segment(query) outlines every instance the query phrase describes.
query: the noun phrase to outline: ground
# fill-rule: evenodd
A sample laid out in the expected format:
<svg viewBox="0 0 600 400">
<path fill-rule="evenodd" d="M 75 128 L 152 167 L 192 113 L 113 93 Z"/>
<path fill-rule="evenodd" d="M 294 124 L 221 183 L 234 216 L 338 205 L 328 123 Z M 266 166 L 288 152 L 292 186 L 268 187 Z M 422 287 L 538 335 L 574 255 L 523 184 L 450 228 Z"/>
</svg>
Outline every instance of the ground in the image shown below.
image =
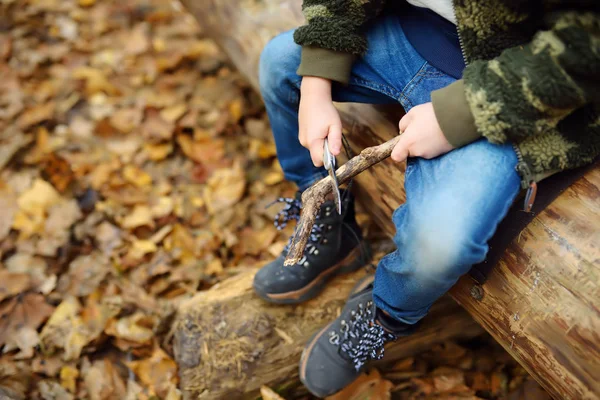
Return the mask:
<svg viewBox="0 0 600 400">
<path fill-rule="evenodd" d="M 172 357 L 170 323 L 178 303 L 243 269 L 263 263 L 281 251 L 291 231 L 278 232 L 271 223 L 278 207 L 266 207 L 280 196 L 293 196 L 295 189 L 283 180 L 261 99 L 227 63 L 226 58 L 175 0 L 1 0 L 0 5 L 0 183 L 0 345 L 3 351 L 0 367 L 0 393 L 11 399 L 179 399 L 177 367 Z M 353 396 L 363 396 L 373 381 L 378 392 L 370 398 L 446 398 L 452 396 L 498 398 L 512 391 L 515 400 L 525 390 L 538 390 L 520 367 L 487 337 L 475 343 L 448 343 L 414 359 L 409 358 L 381 376 L 376 371 L 364 379 L 362 387 L 351 389 Z M 370 229 L 369 218 L 361 214 L 361 224 Z M 292 397 L 306 396 L 299 389 Z"/>
</svg>

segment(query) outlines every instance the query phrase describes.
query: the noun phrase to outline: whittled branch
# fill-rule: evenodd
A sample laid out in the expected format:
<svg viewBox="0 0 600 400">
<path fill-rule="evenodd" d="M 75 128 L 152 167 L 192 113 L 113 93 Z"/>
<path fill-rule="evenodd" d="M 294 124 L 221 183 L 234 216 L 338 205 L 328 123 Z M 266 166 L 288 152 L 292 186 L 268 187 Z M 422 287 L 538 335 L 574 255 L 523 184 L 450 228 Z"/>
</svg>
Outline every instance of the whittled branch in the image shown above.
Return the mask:
<svg viewBox="0 0 600 400">
<path fill-rule="evenodd" d="M 296 263 L 301 259 L 317 215 L 320 208 L 332 190 L 332 184 L 331 179 L 329 176 L 322 179 L 303 192 L 302 197 L 303 210 L 297 225 L 294 237 L 290 246 L 284 265 L 288 266 Z M 355 176 L 374 165 L 389 157 L 395 145 L 399 142 L 400 136 L 397 136 L 392 139 L 379 145 L 365 148 L 359 154 L 337 169 L 336 174 L 339 184 L 346 183 Z"/>
</svg>

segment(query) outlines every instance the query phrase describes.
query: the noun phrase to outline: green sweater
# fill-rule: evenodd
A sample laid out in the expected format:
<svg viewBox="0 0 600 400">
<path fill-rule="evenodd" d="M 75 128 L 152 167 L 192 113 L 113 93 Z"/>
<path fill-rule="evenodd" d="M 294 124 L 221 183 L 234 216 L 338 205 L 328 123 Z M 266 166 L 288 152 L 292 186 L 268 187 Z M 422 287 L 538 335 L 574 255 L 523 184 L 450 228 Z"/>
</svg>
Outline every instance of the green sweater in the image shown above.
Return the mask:
<svg viewBox="0 0 600 400">
<path fill-rule="evenodd" d="M 465 145 L 483 136 L 493 143 L 513 142 L 520 159 L 518 169 L 523 179 L 523 187 L 555 172 L 589 163 L 600 154 L 600 21 L 597 0 L 453 0 L 461 46 L 467 65 L 461 80 L 432 93 L 432 101 L 438 122 L 450 143 L 456 147 Z M 302 46 L 302 60 L 298 72 L 302 76 L 318 76 L 345 83 L 349 78 L 353 60 L 365 52 L 367 45 L 363 31 L 365 24 L 372 21 L 382 10 L 386 0 L 304 0 L 303 11 L 308 23 L 295 31 L 295 41 Z"/>
</svg>

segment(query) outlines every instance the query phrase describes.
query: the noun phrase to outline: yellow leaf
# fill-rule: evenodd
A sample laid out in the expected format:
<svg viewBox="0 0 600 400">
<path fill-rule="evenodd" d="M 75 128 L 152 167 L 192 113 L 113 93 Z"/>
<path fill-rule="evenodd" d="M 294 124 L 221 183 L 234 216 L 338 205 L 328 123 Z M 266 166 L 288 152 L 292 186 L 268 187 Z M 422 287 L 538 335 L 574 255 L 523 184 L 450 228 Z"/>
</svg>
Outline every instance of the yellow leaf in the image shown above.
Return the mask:
<svg viewBox="0 0 600 400">
<path fill-rule="evenodd" d="M 174 202 L 172 198 L 168 196 L 162 196 L 158 198 L 156 203 L 151 206 L 151 213 L 154 218 L 161 218 L 166 216 L 172 213 L 174 206 Z"/>
<path fill-rule="evenodd" d="M 127 257 L 135 260 L 139 260 L 147 254 L 153 253 L 157 251 L 157 247 L 155 243 L 151 241 L 147 240 L 135 240 L 132 245 L 127 255 Z"/>
<path fill-rule="evenodd" d="M 106 333 L 113 336 L 138 343 L 148 343 L 154 336 L 153 328 L 156 326 L 156 319 L 152 317 L 147 316 L 140 312 L 137 312 L 129 316 L 120 319 L 111 325 L 106 329 Z"/>
<path fill-rule="evenodd" d="M 69 392 L 74 393 L 76 389 L 76 381 L 79 376 L 79 372 L 76 368 L 66 365 L 61 368 L 60 373 L 60 381 L 61 386 L 69 391 Z"/>
<path fill-rule="evenodd" d="M 89 7 L 95 4 L 95 0 L 79 0 L 78 3 L 81 7 Z"/>
<path fill-rule="evenodd" d="M 205 268 L 205 273 L 208 275 L 219 275 L 224 269 L 222 263 L 220 259 L 213 259 Z"/>
<path fill-rule="evenodd" d="M 280 171 L 270 171 L 264 176 L 263 180 L 266 185 L 274 185 L 283 181 L 284 180 L 284 176 L 282 172 Z"/>
<path fill-rule="evenodd" d="M 263 400 L 285 400 L 284 398 L 280 396 L 274 391 L 270 388 L 266 386 L 262 386 L 260 390 L 261 396 Z"/>
<path fill-rule="evenodd" d="M 213 215 L 232 206 L 240 201 L 245 191 L 246 185 L 244 170 L 238 165 L 232 168 L 222 169 L 217 170 L 209 180 L 208 185 L 204 194 L 206 205 L 210 214 Z"/>
<path fill-rule="evenodd" d="M 149 186 L 152 182 L 152 177 L 141 169 L 133 165 L 126 165 L 123 171 L 123 177 L 129 182 L 139 187 Z"/>
<path fill-rule="evenodd" d="M 36 179 L 31 188 L 21 194 L 17 200 L 17 204 L 20 210 L 32 215 L 40 214 L 40 209 L 43 213 L 50 207 L 60 201 L 60 195 L 51 184 L 41 179 Z"/>
<path fill-rule="evenodd" d="M 180 119 L 187 110 L 187 103 L 179 103 L 161 110 L 160 115 L 163 119 L 169 122 L 175 122 Z"/>
<path fill-rule="evenodd" d="M 234 100 L 229 104 L 229 112 L 234 123 L 237 123 L 241 118 L 243 114 L 243 104 L 241 99 L 239 98 L 238 98 Z"/>
<path fill-rule="evenodd" d="M 151 389 L 160 397 L 164 397 L 170 390 L 170 384 L 177 382 L 177 365 L 158 345 L 150 358 L 127 363 L 128 367 L 137 375 L 141 382 Z"/>
<path fill-rule="evenodd" d="M 171 154 L 173 150 L 173 146 L 172 142 L 169 142 L 161 144 L 154 144 L 148 143 L 144 144 L 144 149 L 148 156 L 152 161 L 160 161 L 166 158 L 170 154 Z"/>
<path fill-rule="evenodd" d="M 63 348 L 65 351 L 63 358 L 66 360 L 71 360 L 79 358 L 82 349 L 91 340 L 88 335 L 88 332 L 82 320 L 79 316 L 82 307 L 75 297 L 69 296 L 62 301 L 51 316 L 40 334 L 40 339 L 46 348 Z"/>
<path fill-rule="evenodd" d="M 132 229 L 142 226 L 148 226 L 153 227 L 154 223 L 151 210 L 149 206 L 143 205 L 136 205 L 132 212 L 124 218 L 121 222 L 121 226 L 125 228 Z"/>
<path fill-rule="evenodd" d="M 76 67 L 72 72 L 72 77 L 75 79 L 85 80 L 86 84 L 86 90 L 88 95 L 92 95 L 103 92 L 109 95 L 114 95 L 119 94 L 119 90 L 111 84 L 101 70 L 85 66 Z"/>
</svg>

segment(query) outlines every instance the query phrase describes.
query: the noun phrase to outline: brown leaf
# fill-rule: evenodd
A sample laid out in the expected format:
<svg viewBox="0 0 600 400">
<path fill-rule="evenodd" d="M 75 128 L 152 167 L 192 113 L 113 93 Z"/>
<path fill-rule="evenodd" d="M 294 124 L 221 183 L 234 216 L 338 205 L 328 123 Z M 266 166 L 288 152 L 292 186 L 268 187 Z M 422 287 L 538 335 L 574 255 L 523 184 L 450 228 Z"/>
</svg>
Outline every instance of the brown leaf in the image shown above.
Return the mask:
<svg viewBox="0 0 600 400">
<path fill-rule="evenodd" d="M 28 145 L 32 141 L 32 137 L 24 135 L 22 131 L 18 130 L 15 127 L 11 126 L 0 134 L 0 171 L 6 166 L 14 155 L 21 149 Z M 1 97 L 0 99 L 0 105 L 1 103 Z"/>
<path fill-rule="evenodd" d="M 79 256 L 70 263 L 68 272 L 60 277 L 57 288 L 61 293 L 73 295 L 79 297 L 91 294 L 105 278 L 110 271 L 111 266 L 106 256 L 98 251 L 96 251 L 88 255 L 83 255 Z"/>
<path fill-rule="evenodd" d="M 364 399 L 375 400 L 387 400 L 391 399 L 391 390 L 393 385 L 390 381 L 384 380 L 376 369 L 374 369 L 368 374 L 363 374 L 350 385 L 341 391 L 334 395 L 326 398 L 328 400 L 360 400 Z"/>
<path fill-rule="evenodd" d="M 22 273 L 12 273 L 6 270 L 0 270 L 0 302 L 7 298 L 11 297 L 25 291 L 30 288 L 32 284 L 30 275 Z"/>
<path fill-rule="evenodd" d="M 125 399 L 126 388 L 116 369 L 110 360 L 106 359 L 95 360 L 92 365 L 88 362 L 84 363 L 81 373 L 82 373 L 84 384 L 87 390 L 90 400 L 102 400 Z"/>
<path fill-rule="evenodd" d="M 19 117 L 17 121 L 17 125 L 20 129 L 25 130 L 33 126 L 45 121 L 50 120 L 54 116 L 55 108 L 55 102 L 49 102 L 43 104 L 37 105 L 27 110 Z"/>
<path fill-rule="evenodd" d="M 54 308 L 46 303 L 44 297 L 38 294 L 27 293 L 22 296 L 16 297 L 7 302 L 0 304 L 0 333 L 0 345 L 7 343 L 7 341 L 12 340 L 19 328 L 24 327 L 35 329 L 52 314 Z"/>
<path fill-rule="evenodd" d="M 171 139 L 173 135 L 175 127 L 174 123 L 164 120 L 157 109 L 147 109 L 144 121 L 141 127 L 141 131 L 144 138 L 152 142 L 157 142 Z"/>
</svg>

